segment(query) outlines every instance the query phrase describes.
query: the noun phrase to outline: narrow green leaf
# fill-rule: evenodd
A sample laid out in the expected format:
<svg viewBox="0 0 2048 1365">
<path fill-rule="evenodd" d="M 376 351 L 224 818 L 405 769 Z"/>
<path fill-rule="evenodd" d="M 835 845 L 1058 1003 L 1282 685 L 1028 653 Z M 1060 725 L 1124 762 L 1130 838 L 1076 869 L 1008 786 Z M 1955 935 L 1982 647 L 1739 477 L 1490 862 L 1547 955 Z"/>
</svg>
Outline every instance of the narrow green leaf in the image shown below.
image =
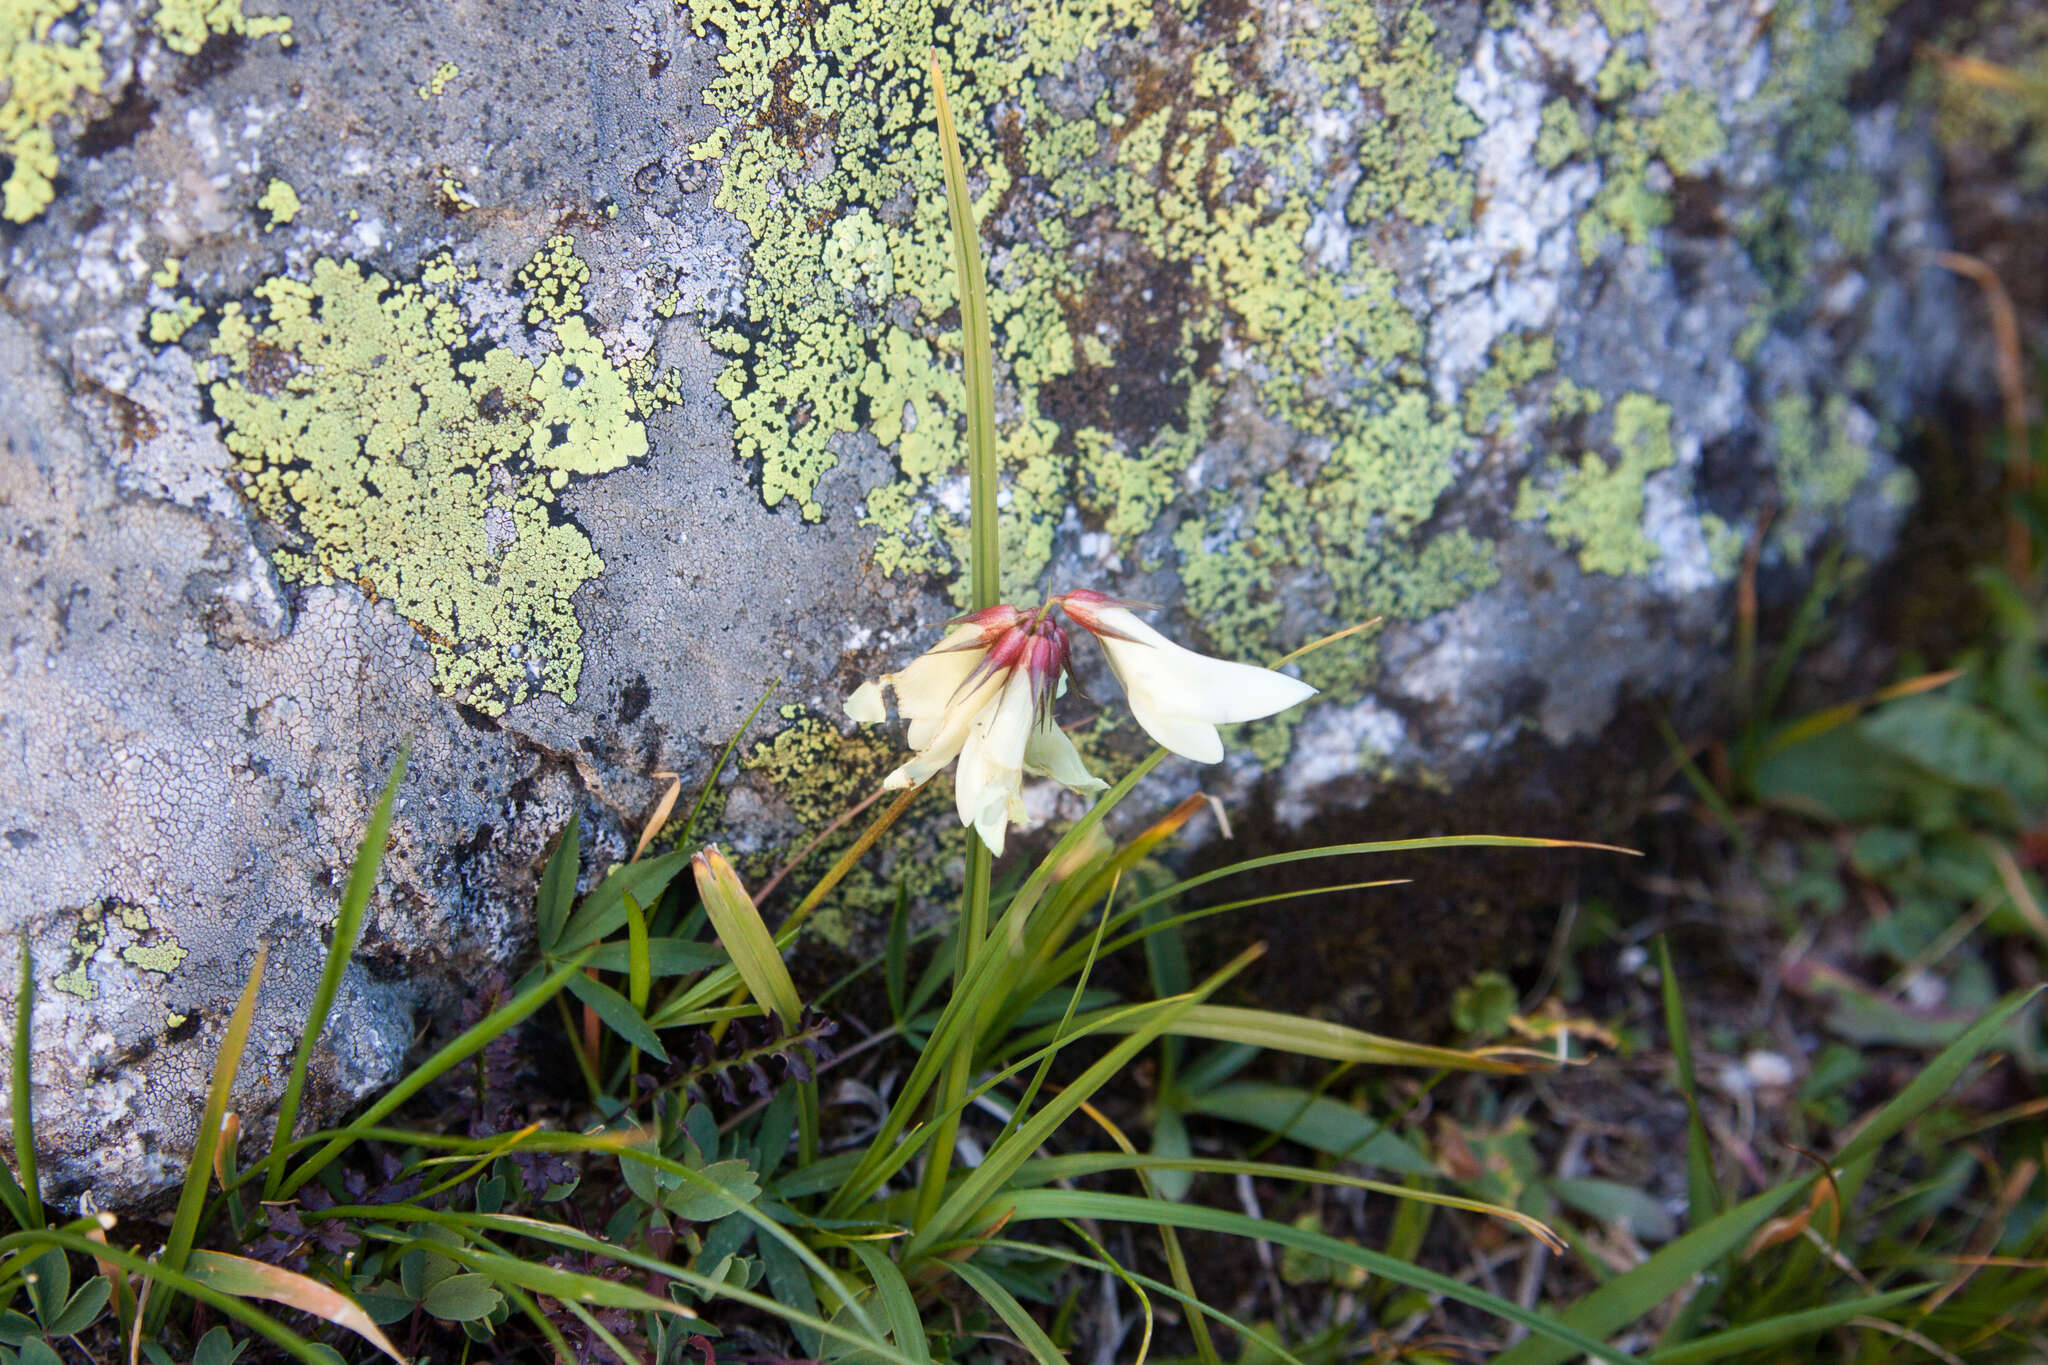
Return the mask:
<svg viewBox="0 0 2048 1365">
<path fill-rule="evenodd" d="M 560 834 L 556 848 L 544 868 L 536 903 L 537 941 L 542 953 L 554 952 L 573 906 L 575 889 L 580 863 L 580 815 L 572 811 L 569 821 Z"/>
<path fill-rule="evenodd" d="M 756 1246 L 764 1264 L 767 1285 L 775 1301 L 799 1313 L 815 1317 L 819 1315 L 818 1301 L 805 1268 L 783 1242 L 757 1238 Z M 822 1338 L 818 1330 L 799 1323 L 793 1324 L 794 1333 L 805 1356 L 814 1357 L 820 1353 Z"/>
<path fill-rule="evenodd" d="M 1252 1081 L 1191 1091 L 1184 1088 L 1177 1098 L 1188 1111 L 1250 1125 L 1333 1156 L 1409 1175 L 1437 1176 L 1437 1167 L 1380 1119 L 1367 1115 L 1333 1098 L 1294 1088 Z"/>
<path fill-rule="evenodd" d="M 779 679 L 770 682 L 721 752 L 717 761 L 707 772 L 701 789 L 677 841 L 678 852 L 692 845 L 703 814 L 722 774 L 742 739 L 779 686 Z"/>
<path fill-rule="evenodd" d="M 689 853 L 679 849 L 660 856 L 618 866 L 584 898 L 562 930 L 555 948 L 555 956 L 577 951 L 606 937 L 625 923 L 624 895 L 631 893 L 642 905 L 654 903 L 689 862 Z"/>
<path fill-rule="evenodd" d="M 280 1197 L 288 1197 L 359 1139 L 362 1130 L 370 1129 L 443 1073 L 467 1059 L 554 998 L 570 978 L 584 971 L 587 954 L 580 954 L 561 964 L 548 976 L 453 1039 L 391 1089 L 353 1123 L 341 1129 L 312 1156 L 306 1159 L 281 1182 Z"/>
<path fill-rule="evenodd" d="M 915 1255 L 933 1242 L 968 1230 L 966 1223 L 1073 1113 L 1142 1051 L 1213 992 L 1249 965 L 1259 951 L 1253 948 L 1210 976 L 1197 991 L 1176 1001 L 1163 1002 L 1126 1036 L 1057 1094 L 1042 1110 L 1017 1126 L 987 1151 L 980 1165 L 967 1173 L 929 1221 L 918 1228 L 905 1255 Z"/>
<path fill-rule="evenodd" d="M 1599 1337 L 1614 1333 L 1664 1302 L 1738 1251 L 1764 1222 L 1805 1187 L 1805 1181 L 1786 1181 L 1724 1212 L 1662 1248 L 1638 1266 L 1606 1282 L 1577 1301 L 1556 1320 L 1558 1327 Z M 1573 1347 L 1557 1338 L 1531 1336 L 1499 1356 L 1494 1365 L 1560 1365 L 1573 1358 Z"/>
<path fill-rule="evenodd" d="M 655 1031 L 627 999 L 603 984 L 580 973 L 567 978 L 567 991 L 592 1009 L 604 1024 L 629 1044 L 664 1062 L 668 1060 Z"/>
<path fill-rule="evenodd" d="M 623 896 L 627 919 L 629 956 L 628 969 L 628 999 L 637 1015 L 644 1016 L 651 990 L 652 968 L 646 919 L 639 904 L 629 892 Z"/>
<path fill-rule="evenodd" d="M 931 1360 L 927 1336 L 913 1294 L 900 1270 L 877 1245 L 854 1239 L 846 1247 L 860 1262 L 874 1286 L 895 1343 L 923 1365 Z"/>
<path fill-rule="evenodd" d="M 213 1174 L 215 1149 L 220 1141 L 223 1119 L 248 1036 L 267 959 L 267 946 L 259 948 L 245 987 L 229 1019 L 220 1044 L 193 1151 L 161 1259 L 168 1270 L 184 1272 Z M 152 1302 L 151 1325 L 160 1325 L 173 1297 L 165 1293 Z"/>
<path fill-rule="evenodd" d="M 331 1011 L 344 974 L 351 961 L 375 886 L 388 837 L 393 805 L 407 764 L 410 747 L 402 743 L 359 846 L 341 897 L 323 966 L 295 1053 L 271 1142 L 274 1150 L 295 1135 L 310 1058 Z M 266 1160 L 265 1197 L 275 1197 L 277 1181 L 282 1173 L 282 1161 L 274 1154 Z"/>
<path fill-rule="evenodd" d="M 1664 1017 L 1674 1061 L 1677 1083 L 1688 1108 L 1687 1142 L 1688 1226 L 1695 1226 L 1722 1211 L 1723 1199 L 1713 1170 L 1712 1147 L 1698 1103 L 1696 1078 L 1688 1021 L 1666 937 L 1660 934 L 1657 939 Z"/>
<path fill-rule="evenodd" d="M 946 1262 L 947 1269 L 964 1282 L 991 1307 L 1040 1365 L 1066 1365 L 1067 1358 L 1017 1300 L 991 1276 L 970 1261 Z"/>
<path fill-rule="evenodd" d="M 2029 1007 L 2046 987 L 2037 986 L 2008 996 L 1944 1049 L 1866 1123 L 1832 1161 L 1837 1167 L 1850 1166 L 1870 1155 L 1941 1098 L 1971 1064 L 1994 1043 L 2001 1031 L 2021 1010 Z"/>
<path fill-rule="evenodd" d="M 1775 1317 L 1723 1331 L 1679 1346 L 1656 1350 L 1647 1357 L 1648 1365 L 1699 1365 L 1738 1353 L 1781 1348 L 1859 1317 L 1875 1315 L 1935 1290 L 1933 1283 L 1920 1285 Z"/>
<path fill-rule="evenodd" d="M 734 869 L 714 845 L 701 851 L 692 862 L 700 896 L 717 937 L 730 954 L 742 981 L 763 1009 L 777 1017 L 785 1029 L 795 1028 L 803 1012 L 793 981 L 776 944 Z"/>
<path fill-rule="evenodd" d="M 34 986 L 29 938 L 25 928 L 19 936 L 20 958 L 11 1068 L 11 1115 L 13 1143 L 22 1195 L 20 1208 L 10 1207 L 23 1227 L 42 1228 L 46 1223 L 41 1199 L 33 1121 L 33 1103 L 30 1070 Z"/>
<path fill-rule="evenodd" d="M 1228 1006 L 1201 1005 L 1188 1010 L 1171 1028 L 1172 1035 L 1241 1044 L 1342 1062 L 1446 1069 L 1517 1075 L 1529 1069 L 1525 1063 L 1484 1052 L 1430 1046 L 1372 1034 L 1334 1023 L 1275 1012 Z"/>
<path fill-rule="evenodd" d="M 1355 1266 L 1387 1280 L 1466 1304 L 1561 1343 L 1565 1353 L 1580 1352 L 1620 1365 L 1629 1365 L 1634 1359 L 1575 1328 L 1450 1277 L 1308 1229 L 1197 1204 L 1170 1204 L 1137 1196 L 1054 1189 L 1035 1189 L 1005 1193 L 1001 1208 L 1009 1213 L 1012 1226 L 1045 1219 L 1092 1219 L 1216 1232 L 1253 1242 L 1263 1240 L 1304 1250 L 1341 1264 Z"/>
<path fill-rule="evenodd" d="M 884 959 L 886 996 L 891 1010 L 892 1021 L 900 1026 L 906 1018 L 908 958 L 909 948 L 907 924 L 908 891 L 906 886 L 899 886 L 888 929 Z"/>
<path fill-rule="evenodd" d="M 729 965 L 730 957 L 719 946 L 670 937 L 649 937 L 646 942 L 647 960 L 650 975 L 655 978 L 680 976 Z M 631 943 L 613 941 L 601 944 L 590 956 L 586 965 L 591 969 L 620 973 L 630 973 Z"/>
</svg>

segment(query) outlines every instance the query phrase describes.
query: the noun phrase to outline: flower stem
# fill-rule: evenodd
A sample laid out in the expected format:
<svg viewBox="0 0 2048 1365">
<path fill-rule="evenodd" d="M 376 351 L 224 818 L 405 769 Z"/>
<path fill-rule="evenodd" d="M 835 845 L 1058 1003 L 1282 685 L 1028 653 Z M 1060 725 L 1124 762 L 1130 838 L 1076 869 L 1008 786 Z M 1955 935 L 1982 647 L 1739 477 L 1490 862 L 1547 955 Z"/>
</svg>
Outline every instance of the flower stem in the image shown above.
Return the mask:
<svg viewBox="0 0 2048 1365">
<path fill-rule="evenodd" d="M 1001 597 L 997 502 L 998 480 L 994 420 L 992 339 L 977 227 L 942 71 L 934 48 L 930 62 L 961 310 L 963 367 L 966 395 L 971 511 L 970 536 L 970 591 L 973 610 L 995 607 Z M 943 1115 L 930 1147 L 916 1205 L 915 1230 L 927 1225 L 940 1207 L 952 1162 L 962 1100 L 971 1081 L 977 1030 L 970 1030 L 948 1062 L 944 1083 L 934 1100 L 936 1114 Z M 977 834 L 969 831 L 963 911 L 955 947 L 954 986 L 957 991 L 986 936 L 992 877 L 992 856 Z"/>
</svg>

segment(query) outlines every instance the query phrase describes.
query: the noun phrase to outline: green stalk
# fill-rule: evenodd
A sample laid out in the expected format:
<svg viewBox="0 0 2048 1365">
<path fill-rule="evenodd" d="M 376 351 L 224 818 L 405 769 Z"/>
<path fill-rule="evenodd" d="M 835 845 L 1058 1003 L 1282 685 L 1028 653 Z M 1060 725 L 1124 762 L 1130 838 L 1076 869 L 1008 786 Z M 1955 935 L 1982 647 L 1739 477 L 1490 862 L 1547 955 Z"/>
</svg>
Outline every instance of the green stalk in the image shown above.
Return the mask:
<svg viewBox="0 0 2048 1365">
<path fill-rule="evenodd" d="M 992 338 L 978 235 L 953 119 L 937 52 L 930 53 L 930 67 L 947 188 L 947 198 L 960 303 L 963 343 L 963 373 L 967 404 L 971 509 L 970 575 L 973 610 L 995 606 L 1001 598 L 997 528 L 997 459 L 994 420 Z"/>
<path fill-rule="evenodd" d="M 998 475 L 994 420 L 992 338 L 978 234 L 957 135 L 937 52 L 930 52 L 930 68 L 943 161 L 962 324 L 963 374 L 966 394 L 971 502 L 970 547 L 970 592 L 974 610 L 995 606 L 1001 597 L 997 510 Z M 935 1112 L 940 1116 L 917 1200 L 914 1227 L 921 1230 L 941 1206 L 960 1119 L 961 1103 L 971 1080 L 977 1030 L 969 1027 L 950 1059 Z M 964 907 L 954 962 L 954 987 L 959 990 L 986 935 L 993 859 L 977 834 L 970 833 Z"/>
</svg>

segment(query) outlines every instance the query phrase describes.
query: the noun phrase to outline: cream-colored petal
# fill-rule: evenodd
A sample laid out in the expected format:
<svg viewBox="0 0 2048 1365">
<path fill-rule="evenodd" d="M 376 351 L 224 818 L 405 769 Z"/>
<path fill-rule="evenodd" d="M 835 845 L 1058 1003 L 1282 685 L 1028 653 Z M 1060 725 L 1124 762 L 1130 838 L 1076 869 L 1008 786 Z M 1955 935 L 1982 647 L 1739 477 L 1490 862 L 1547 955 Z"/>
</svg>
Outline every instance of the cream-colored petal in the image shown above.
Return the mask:
<svg viewBox="0 0 2048 1365">
<path fill-rule="evenodd" d="M 1151 698 L 1135 691 L 1127 694 L 1134 717 L 1149 736 L 1164 748 L 1198 763 L 1214 763 L 1221 760 L 1224 751 L 1221 738 L 1214 725 L 1202 720 L 1158 708 Z"/>
<path fill-rule="evenodd" d="M 1213 724 L 1247 721 L 1273 715 L 1316 694 L 1316 688 L 1273 670 L 1203 655 L 1173 643 L 1123 608 L 1105 608 L 1097 616 L 1104 626 L 1132 638 L 1102 637 L 1102 644 L 1115 672 L 1131 696 L 1134 713 L 1139 711 L 1138 693 L 1148 698 L 1145 708 L 1156 715 L 1174 714 Z"/>
<path fill-rule="evenodd" d="M 990 786 L 984 792 L 970 824 L 994 856 L 1001 856 L 1005 846 L 1007 828 L 1010 823 L 1021 818 L 1023 813 L 1021 795 L 1017 787 L 1021 775 L 1012 769 L 1007 775 L 1007 781 Z"/>
<path fill-rule="evenodd" d="M 955 777 L 957 812 L 963 824 L 976 824 L 986 791 L 1014 783 L 1022 765 L 1032 721 L 1029 677 L 1022 669 L 1012 670 L 995 700 L 979 712 L 961 749 Z"/>
<path fill-rule="evenodd" d="M 971 639 L 979 639 L 980 631 L 973 627 L 955 627 L 935 649 L 919 656 L 899 672 L 886 678 L 895 691 L 899 715 L 911 720 L 941 715 L 953 705 L 960 688 L 986 653 L 986 648 L 953 648 Z"/>
<path fill-rule="evenodd" d="M 1034 724 L 1023 758 L 1023 770 L 1034 775 L 1049 777 L 1076 793 L 1105 789 L 1107 783 L 1089 773 L 1070 737 L 1048 718 Z"/>
<path fill-rule="evenodd" d="M 887 719 L 882 688 L 878 682 L 870 681 L 862 684 L 845 699 L 844 708 L 847 715 L 857 722 L 865 724 L 881 723 Z"/>
</svg>

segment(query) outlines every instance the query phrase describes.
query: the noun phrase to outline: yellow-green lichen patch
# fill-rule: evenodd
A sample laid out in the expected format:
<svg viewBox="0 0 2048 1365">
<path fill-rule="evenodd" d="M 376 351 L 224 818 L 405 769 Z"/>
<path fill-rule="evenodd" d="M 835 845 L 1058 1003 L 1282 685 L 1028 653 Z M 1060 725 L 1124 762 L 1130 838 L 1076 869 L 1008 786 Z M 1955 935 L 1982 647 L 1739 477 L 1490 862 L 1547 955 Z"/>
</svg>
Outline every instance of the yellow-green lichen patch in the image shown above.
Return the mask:
<svg viewBox="0 0 2048 1365">
<path fill-rule="evenodd" d="M 106 940 L 107 930 L 103 904 L 96 902 L 81 910 L 79 928 L 70 945 L 75 955 L 73 965 L 53 978 L 53 988 L 88 1002 L 98 997 L 98 985 L 89 978 L 88 966 Z"/>
<path fill-rule="evenodd" d="M 1464 425 L 1466 432 L 1478 436 L 1512 411 L 1511 398 L 1515 388 L 1553 370 L 1556 362 L 1555 340 L 1547 334 L 1532 337 L 1509 332 L 1496 340 L 1491 348 L 1491 364 L 1467 386 L 1464 396 Z M 1512 430 L 1504 428 L 1499 434 L 1511 438 Z"/>
<path fill-rule="evenodd" d="M 1757 204 L 1737 221 L 1738 232 L 1752 261 L 1773 289 L 1774 303 L 1782 310 L 1798 306 L 1816 286 L 1810 260 L 1815 240 L 1830 238 L 1852 254 L 1868 253 L 1881 186 L 1853 132 L 1852 87 L 1874 59 L 1902 0 L 1853 0 L 1845 5 L 1826 0 L 1783 0 L 1772 11 L 1769 31 L 1772 58 L 1768 74 L 1751 105 L 1752 116 L 1770 119 L 1782 132 L 1777 150 L 1778 172 L 1759 191 Z"/>
<path fill-rule="evenodd" d="M 54 136 L 55 121 L 71 112 L 80 99 L 100 92 L 106 76 L 100 53 L 102 37 L 98 29 L 81 21 L 80 0 L 0 0 L 0 111 L 0 154 L 13 164 L 0 194 L 0 217 L 22 224 L 37 216 L 52 200 L 59 165 Z"/>
<path fill-rule="evenodd" d="M 168 47 L 179 54 L 197 54 L 210 36 L 233 35 L 250 38 L 278 37 L 281 45 L 290 46 L 292 21 L 288 16 L 248 16 L 243 13 L 241 0 L 162 0 L 153 18 L 154 26 Z"/>
<path fill-rule="evenodd" d="M 345 582 L 391 604 L 430 645 L 438 690 L 491 715 L 544 692 L 573 701 L 582 660 L 572 595 L 604 567 L 586 535 L 554 507 L 555 492 L 573 476 L 600 476 L 646 454 L 645 416 L 674 397 L 673 376 L 658 384 L 645 361 L 615 366 L 580 314 L 559 310 L 589 274 L 570 249 L 553 242 L 520 275 L 548 305 L 534 305 L 556 347 L 539 367 L 503 346 L 481 344 L 446 291 L 463 273 L 446 259 L 429 263 L 419 284 L 394 281 L 351 262 L 319 259 L 307 280 L 275 276 L 256 287 L 253 308 L 232 302 L 219 311 L 211 351 L 222 372 L 207 389 L 246 498 L 287 535 L 274 560 L 282 576 L 299 583 Z"/>
<path fill-rule="evenodd" d="M 167 308 L 152 310 L 148 319 L 148 336 L 154 345 L 167 345 L 177 341 L 205 315 L 204 306 L 192 299 L 180 299 Z"/>
<path fill-rule="evenodd" d="M 583 287 L 590 279 L 589 267 L 576 255 L 573 236 L 560 234 L 549 238 L 544 246 L 518 273 L 515 284 L 530 296 L 525 318 L 529 324 L 561 323 L 584 308 Z"/>
<path fill-rule="evenodd" d="M 418 88 L 417 93 L 422 100 L 437 98 L 443 95 L 449 85 L 460 72 L 460 67 L 454 61 L 443 61 L 436 68 L 427 81 Z"/>
<path fill-rule="evenodd" d="M 1830 512 L 1845 506 L 1872 468 L 1871 447 L 1854 433 L 1849 400 L 1840 393 L 1830 394 L 1817 406 L 1803 392 L 1783 394 L 1769 404 L 1768 414 L 1776 447 L 1776 467 L 1781 501 L 1788 512 Z M 1779 525 L 1777 541 L 1796 560 L 1802 558 L 1806 547 L 1793 516 L 1787 516 Z"/>
<path fill-rule="evenodd" d="M 895 726 L 869 726 L 847 733 L 799 704 L 778 708 L 785 727 L 744 752 L 741 769 L 769 787 L 788 807 L 803 830 L 796 843 L 804 844 L 878 788 L 883 777 L 906 758 Z M 898 849 L 917 848 L 915 856 L 897 854 L 865 859 L 853 869 L 814 916 L 810 932 L 844 951 L 862 926 L 883 923 L 901 888 L 914 904 L 928 903 L 955 888 L 965 848 L 965 831 L 952 816 L 953 804 L 946 779 L 942 777 L 897 828 L 889 843 Z M 808 860 L 812 868 L 828 868 L 860 836 L 862 821 L 854 821 L 828 835 Z M 781 849 L 742 868 L 761 877 L 770 874 L 793 849 Z"/>
<path fill-rule="evenodd" d="M 1586 572 L 1621 576 L 1647 573 L 1659 557 L 1659 549 L 1641 530 L 1645 505 L 1644 482 L 1650 475 L 1675 463 L 1669 404 L 1639 392 L 1623 395 L 1615 404 L 1612 443 L 1617 457 L 1611 464 L 1596 453 L 1585 452 L 1577 468 L 1553 459 L 1545 471 L 1524 481 L 1513 516 L 1518 520 L 1542 520 L 1547 534 L 1564 549 L 1577 548 L 1579 565 Z"/>
<path fill-rule="evenodd" d="M 1547 170 L 1553 170 L 1588 148 L 1589 141 L 1579 115 L 1569 100 L 1559 97 L 1547 102 L 1542 111 L 1533 154 L 1538 165 Z"/>
<path fill-rule="evenodd" d="M 1072 505 L 1122 553 L 1161 520 L 1207 445 L 1229 384 L 1251 383 L 1259 406 L 1329 457 L 1314 498 L 1378 513 L 1445 485 L 1449 466 L 1420 475 L 1410 454 L 1374 438 L 1401 398 L 1399 422 L 1441 419 L 1395 365 L 1422 352 L 1422 327 L 1396 298 L 1396 280 L 1361 241 L 1325 252 L 1309 244 L 1341 181 L 1352 214 L 1461 232 L 1470 215 L 1474 182 L 1462 150 L 1481 125 L 1455 94 L 1456 63 L 1421 10 L 1386 19 L 1366 0 L 1340 0 L 1318 21 L 1267 33 L 1257 18 L 1191 19 L 1187 7 L 1130 0 L 1035 0 L 1001 13 L 929 3 L 837 5 L 806 26 L 727 0 L 684 0 L 700 32 L 716 27 L 726 47 L 706 100 L 734 118 L 692 151 L 719 168 L 718 202 L 754 233 L 745 323 L 712 334 L 728 363 L 718 388 L 731 404 L 740 455 L 760 462 L 763 499 L 824 516 L 815 494 L 838 435 L 866 429 L 896 457 L 898 478 L 868 495 L 862 522 L 882 532 L 874 561 L 888 573 L 937 572 L 957 563 L 965 527 L 956 488 L 964 454 L 952 267 L 924 60 L 930 46 L 944 53 L 981 219 L 989 225 L 990 306 L 997 342 L 1006 593 L 1028 593 L 1051 554 L 1054 528 Z M 1219 505 L 1191 532 L 1198 556 L 1216 553 L 1243 507 Z M 1114 67 L 1117 95 L 1081 100 L 1075 73 Z M 1284 84 L 1258 74 L 1276 63 L 1291 74 Z"/>
<path fill-rule="evenodd" d="M 257 201 L 257 207 L 268 214 L 269 220 L 263 229 L 267 232 L 292 222 L 301 208 L 301 202 L 295 188 L 281 178 L 271 177 L 264 193 Z"/>
<path fill-rule="evenodd" d="M 141 969 L 166 975 L 175 971 L 189 953 L 173 936 L 162 936 L 157 942 L 149 944 L 130 944 L 122 948 L 120 955 L 122 959 Z"/>
</svg>

